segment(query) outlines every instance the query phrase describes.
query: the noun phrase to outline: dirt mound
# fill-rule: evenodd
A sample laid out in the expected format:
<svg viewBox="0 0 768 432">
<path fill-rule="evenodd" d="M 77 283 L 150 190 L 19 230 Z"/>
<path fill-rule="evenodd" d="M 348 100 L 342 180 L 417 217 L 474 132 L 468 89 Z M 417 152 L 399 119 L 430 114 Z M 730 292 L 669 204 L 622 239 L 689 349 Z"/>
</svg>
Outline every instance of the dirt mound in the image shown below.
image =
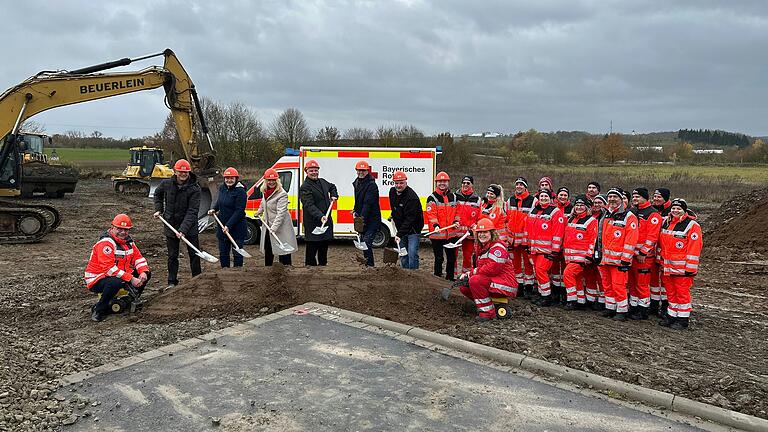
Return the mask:
<svg viewBox="0 0 768 432">
<path fill-rule="evenodd" d="M 207 272 L 153 299 L 147 306 L 142 318 L 155 322 L 168 322 L 203 317 L 213 317 L 256 313 L 262 308 L 278 310 L 311 301 L 340 307 L 400 322 L 407 322 L 426 327 L 434 327 L 436 317 L 456 316 L 455 306 L 438 300 L 439 293 L 450 282 L 423 272 L 407 271 L 394 267 L 369 268 L 299 267 L 287 267 L 276 265 L 272 267 L 255 267 L 235 269 L 223 269 Z"/>
<path fill-rule="evenodd" d="M 712 247 L 731 247 L 753 252 L 768 252 L 768 187 L 737 196 L 723 203 L 703 224 L 705 235 L 705 245 Z"/>
</svg>

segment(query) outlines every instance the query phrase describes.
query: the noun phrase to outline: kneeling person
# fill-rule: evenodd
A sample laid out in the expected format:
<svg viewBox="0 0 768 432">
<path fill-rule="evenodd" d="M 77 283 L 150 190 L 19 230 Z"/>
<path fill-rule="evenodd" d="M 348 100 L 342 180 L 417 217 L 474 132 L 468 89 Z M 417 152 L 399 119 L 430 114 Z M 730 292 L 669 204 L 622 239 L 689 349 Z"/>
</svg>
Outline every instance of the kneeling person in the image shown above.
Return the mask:
<svg viewBox="0 0 768 432">
<path fill-rule="evenodd" d="M 112 225 L 100 238 L 93 247 L 90 258 L 85 270 L 85 282 L 88 289 L 92 292 L 101 295 L 100 299 L 92 308 L 91 320 L 96 321 L 103 321 L 110 310 L 110 302 L 121 289 L 126 289 L 134 301 L 139 298 L 151 276 L 149 266 L 128 233 L 132 227 L 132 222 L 129 216 L 125 214 L 119 214 L 112 220 Z"/>
</svg>

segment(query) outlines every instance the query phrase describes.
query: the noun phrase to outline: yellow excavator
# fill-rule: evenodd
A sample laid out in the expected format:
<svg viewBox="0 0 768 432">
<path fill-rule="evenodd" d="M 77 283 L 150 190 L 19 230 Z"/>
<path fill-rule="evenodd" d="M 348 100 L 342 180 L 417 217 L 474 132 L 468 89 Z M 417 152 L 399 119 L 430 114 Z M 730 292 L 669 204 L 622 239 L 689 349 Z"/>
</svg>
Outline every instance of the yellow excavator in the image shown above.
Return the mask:
<svg viewBox="0 0 768 432">
<path fill-rule="evenodd" d="M 112 178 L 114 190 L 119 193 L 148 195 L 152 197 L 156 188 L 163 179 L 170 178 L 174 173 L 172 168 L 164 162 L 162 149 L 154 147 L 148 147 L 145 145 L 140 147 L 133 147 L 129 149 L 130 155 L 130 160 L 128 165 L 121 175 Z"/>
<path fill-rule="evenodd" d="M 215 166 L 215 153 L 202 112 L 195 86 L 176 56 L 169 48 L 160 53 L 134 58 L 127 58 L 69 71 L 43 71 L 4 92 L 0 97 L 0 136 L 5 136 L 0 151 L 0 196 L 21 196 L 25 181 L 22 169 L 23 152 L 19 144 L 20 127 L 25 120 L 48 109 L 162 87 L 165 91 L 165 103 L 171 111 L 182 147 L 196 174 L 203 192 L 200 209 L 201 227 L 205 226 L 208 218 L 206 214 L 212 203 L 216 199 L 221 178 L 219 170 Z M 37 242 L 60 223 L 59 213 L 54 207 L 20 201 L 0 200 L 0 244 Z M 120 72 L 98 73 L 109 69 L 129 65 L 134 62 L 160 56 L 164 57 L 163 66 L 152 66 L 135 72 Z M 195 115 L 208 144 L 199 146 L 195 140 Z"/>
</svg>

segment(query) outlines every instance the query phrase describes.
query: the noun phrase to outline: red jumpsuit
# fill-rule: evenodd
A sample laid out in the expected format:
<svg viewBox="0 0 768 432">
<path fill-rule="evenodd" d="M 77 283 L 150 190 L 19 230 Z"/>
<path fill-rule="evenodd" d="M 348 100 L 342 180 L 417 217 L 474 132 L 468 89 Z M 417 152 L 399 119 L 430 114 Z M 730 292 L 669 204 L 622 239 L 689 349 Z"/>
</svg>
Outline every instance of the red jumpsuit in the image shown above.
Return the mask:
<svg viewBox="0 0 768 432">
<path fill-rule="evenodd" d="M 469 286 L 461 286 L 461 293 L 475 302 L 480 317 L 495 318 L 495 309 L 492 298 L 507 297 L 517 297 L 517 287 L 513 266 L 511 262 L 505 245 L 500 240 L 483 245 L 478 243 L 477 251 L 477 266 L 469 272 Z"/>
<path fill-rule="evenodd" d="M 512 251 L 512 258 L 515 270 L 518 285 L 526 285 L 533 286 L 535 282 L 533 264 L 529 254 L 524 247 L 526 226 L 528 216 L 534 205 L 534 197 L 526 190 L 523 194 L 511 196 L 506 204 L 507 222 L 508 250 Z"/>
<path fill-rule="evenodd" d="M 482 199 L 472 191 L 467 196 L 459 190 L 456 191 L 457 207 L 457 215 L 459 226 L 456 231 L 457 236 L 462 236 L 471 230 L 471 227 L 480 219 Z M 472 260 L 474 249 L 474 240 L 470 231 L 470 235 L 463 240 L 461 248 L 462 252 L 462 266 L 461 273 L 469 272 L 473 266 Z"/>
<path fill-rule="evenodd" d="M 558 289 L 561 292 L 565 292 L 565 286 L 563 280 L 563 275 L 566 263 L 563 256 L 559 255 L 553 262 L 553 264 L 550 270 L 550 275 L 553 287 Z M 571 213 L 573 206 L 570 201 L 563 203 L 558 200 L 554 201 L 562 213 L 567 222 L 567 220 Z"/>
<path fill-rule="evenodd" d="M 561 250 L 565 224 L 564 216 L 557 206 L 551 204 L 543 207 L 538 203 L 529 215 L 526 224 L 526 231 L 525 240 L 534 263 L 534 271 L 539 293 L 543 297 L 551 295 L 551 285 L 549 273 L 554 258 Z"/>
<path fill-rule="evenodd" d="M 586 302 L 597 302 L 603 304 L 605 303 L 604 291 L 602 287 L 602 282 L 597 263 L 591 263 L 586 266 L 584 273 L 586 296 Z M 598 227 L 599 227 L 602 214 L 602 210 L 596 206 L 592 210 L 592 215 L 598 222 Z"/>
<path fill-rule="evenodd" d="M 613 213 L 608 214 L 603 221 L 601 241 L 602 245 L 601 255 L 602 259 L 599 267 L 605 292 L 605 307 L 609 310 L 614 310 L 618 313 L 626 313 L 628 309 L 627 293 L 626 288 L 628 277 L 628 273 L 637 243 L 638 229 L 637 217 L 633 213 L 622 206 Z"/>
<path fill-rule="evenodd" d="M 128 242 L 112 237 L 106 232 L 93 247 L 89 260 L 85 269 L 84 278 L 86 286 L 89 290 L 100 280 L 107 277 L 115 277 L 127 282 L 132 281 L 134 269 L 139 274 L 149 271 L 149 266 L 136 245 L 129 238 Z"/>
<path fill-rule="evenodd" d="M 659 240 L 659 247 L 663 270 L 662 279 L 665 286 L 669 304 L 667 310 L 669 316 L 675 318 L 688 318 L 692 310 L 690 290 L 693 284 L 693 280 L 698 271 L 699 258 L 703 244 L 701 228 L 691 215 L 686 214 L 679 218 L 675 218 L 670 215 L 668 220 L 663 224 Z"/>
<path fill-rule="evenodd" d="M 662 222 L 661 216 L 650 203 L 646 201 L 644 205 L 638 206 L 635 211 L 638 218 L 638 236 L 635 255 L 632 264 L 630 272 L 629 295 L 629 304 L 633 307 L 643 307 L 648 308 L 650 304 L 650 289 L 651 273 L 655 259 L 657 242 Z M 639 257 L 645 257 L 641 263 Z"/>
<path fill-rule="evenodd" d="M 650 291 L 651 301 L 666 301 L 667 299 L 666 292 L 661 281 L 661 261 L 657 252 L 651 269 Z M 668 219 L 671 205 L 671 201 L 666 201 L 661 208 L 656 208 L 662 217 L 662 225 Z"/>
<path fill-rule="evenodd" d="M 585 304 L 586 300 L 583 278 L 588 260 L 592 258 L 598 229 L 598 221 L 589 213 L 585 212 L 581 217 L 575 215 L 571 216 L 565 229 L 563 248 L 563 256 L 566 264 L 563 276 L 564 280 L 567 301 Z"/>
</svg>

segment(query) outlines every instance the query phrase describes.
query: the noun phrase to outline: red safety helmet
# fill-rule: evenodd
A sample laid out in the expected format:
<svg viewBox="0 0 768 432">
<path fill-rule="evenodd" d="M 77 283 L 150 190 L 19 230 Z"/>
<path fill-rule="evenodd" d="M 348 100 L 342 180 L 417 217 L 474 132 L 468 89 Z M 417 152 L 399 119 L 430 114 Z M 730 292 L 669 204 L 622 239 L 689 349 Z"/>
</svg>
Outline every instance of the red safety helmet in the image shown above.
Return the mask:
<svg viewBox="0 0 768 432">
<path fill-rule="evenodd" d="M 264 179 L 267 180 L 276 180 L 280 177 L 279 176 L 276 170 L 271 168 L 265 171 L 264 175 Z"/>
<path fill-rule="evenodd" d="M 315 168 L 319 169 L 320 167 L 317 161 L 313 160 L 310 160 L 306 162 L 304 169 L 305 171 L 310 168 Z"/>
<path fill-rule="evenodd" d="M 229 167 L 223 171 L 223 177 L 239 177 L 239 172 L 233 167 Z"/>
<path fill-rule="evenodd" d="M 475 226 L 474 229 L 475 234 L 479 233 L 477 232 L 482 232 L 494 230 L 494 225 L 492 221 L 488 218 L 483 218 L 478 221 Z"/>
<path fill-rule="evenodd" d="M 183 172 L 190 172 L 191 170 L 191 166 L 189 162 L 185 159 L 180 159 L 175 162 L 173 169 L 176 171 Z"/>
<path fill-rule="evenodd" d="M 405 181 L 407 180 L 407 176 L 403 171 L 397 170 L 399 171 L 395 171 L 393 175 L 393 181 Z"/>
<path fill-rule="evenodd" d="M 443 171 L 442 171 L 438 173 L 435 178 L 435 181 L 449 181 L 450 179 L 449 175 Z"/>
<path fill-rule="evenodd" d="M 370 171 L 370 166 L 367 161 L 361 160 L 356 163 L 355 168 L 357 170 L 365 170 Z"/>
<path fill-rule="evenodd" d="M 132 221 L 130 217 L 126 214 L 116 214 L 111 224 L 115 227 L 126 229 L 132 229 Z"/>
</svg>

